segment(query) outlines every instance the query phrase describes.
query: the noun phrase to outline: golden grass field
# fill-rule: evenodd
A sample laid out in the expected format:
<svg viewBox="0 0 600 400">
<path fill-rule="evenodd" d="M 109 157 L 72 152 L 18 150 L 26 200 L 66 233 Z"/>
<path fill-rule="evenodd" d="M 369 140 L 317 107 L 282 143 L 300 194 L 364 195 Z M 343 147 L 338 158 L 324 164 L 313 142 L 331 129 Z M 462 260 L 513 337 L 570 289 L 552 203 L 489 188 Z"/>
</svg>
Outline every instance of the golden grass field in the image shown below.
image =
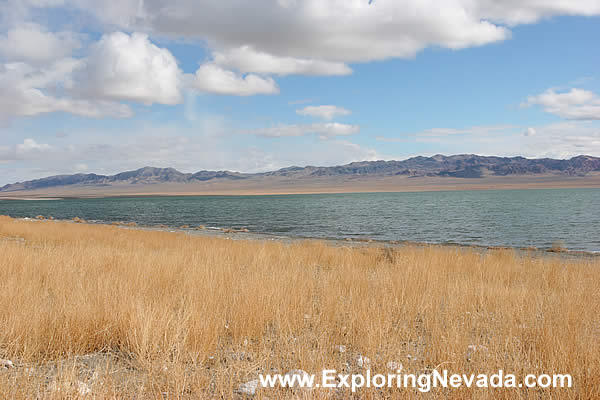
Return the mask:
<svg viewBox="0 0 600 400">
<path fill-rule="evenodd" d="M 14 368 L 0 369 L 0 398 L 235 398 L 236 387 L 261 373 L 299 369 L 318 375 L 323 368 L 349 372 L 361 372 L 355 360 L 359 353 L 372 359 L 371 370 L 387 373 L 386 362 L 401 361 L 405 372 L 419 373 L 436 367 L 448 369 L 452 373 L 496 373 L 499 369 L 517 375 L 567 373 L 573 376 L 573 387 L 561 389 L 434 389 L 426 397 L 415 389 L 361 389 L 356 398 L 538 399 L 600 399 L 600 261 L 596 258 L 570 258 L 519 253 L 511 250 L 480 250 L 423 246 L 386 248 L 380 245 L 349 248 L 308 241 L 293 243 L 240 240 L 117 227 L 50 221 L 22 221 L 0 216 L 0 358 L 13 361 Z M 316 389 L 311 391 L 262 388 L 254 398 L 351 398 L 349 390 Z M 348 347 L 346 352 L 335 351 L 338 344 Z M 477 346 L 477 350 L 468 354 L 469 345 Z"/>
</svg>

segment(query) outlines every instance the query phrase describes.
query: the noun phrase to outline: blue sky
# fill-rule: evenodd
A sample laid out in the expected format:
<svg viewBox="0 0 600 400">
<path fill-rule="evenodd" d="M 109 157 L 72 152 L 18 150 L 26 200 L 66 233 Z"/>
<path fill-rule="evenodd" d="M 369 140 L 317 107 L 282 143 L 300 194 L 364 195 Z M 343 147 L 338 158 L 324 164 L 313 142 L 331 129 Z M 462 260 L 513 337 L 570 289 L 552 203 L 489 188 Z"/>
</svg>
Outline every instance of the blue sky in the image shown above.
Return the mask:
<svg viewBox="0 0 600 400">
<path fill-rule="evenodd" d="M 402 159 L 416 155 L 472 153 L 491 155 L 565 158 L 580 154 L 600 156 L 600 54 L 597 43 L 600 32 L 600 4 L 596 1 L 505 2 L 454 0 L 436 6 L 417 1 L 299 1 L 290 0 L 245 2 L 228 0 L 219 3 L 199 1 L 81 0 L 7 1 L 0 8 L 0 184 L 55 174 L 81 172 L 114 173 L 147 165 L 175 167 L 186 172 L 227 169 L 247 172 L 271 170 L 292 165 L 332 165 L 362 160 Z"/>
</svg>

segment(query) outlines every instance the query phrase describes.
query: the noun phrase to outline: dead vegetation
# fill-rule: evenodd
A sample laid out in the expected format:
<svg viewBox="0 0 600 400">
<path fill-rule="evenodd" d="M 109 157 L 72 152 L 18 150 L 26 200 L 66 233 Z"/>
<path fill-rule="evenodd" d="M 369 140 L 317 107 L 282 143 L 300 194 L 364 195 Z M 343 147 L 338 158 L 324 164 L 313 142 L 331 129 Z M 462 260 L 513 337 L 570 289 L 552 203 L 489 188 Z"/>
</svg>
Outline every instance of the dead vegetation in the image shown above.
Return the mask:
<svg viewBox="0 0 600 400">
<path fill-rule="evenodd" d="M 402 364 L 405 372 L 421 373 L 441 365 L 455 373 L 496 373 L 499 369 L 516 375 L 566 373 L 573 375 L 573 389 L 434 389 L 429 398 L 523 399 L 544 398 L 591 399 L 600 398 L 600 263 L 593 258 L 565 259 L 557 256 L 539 257 L 510 250 L 473 251 L 465 248 L 418 247 L 380 248 L 373 246 L 361 248 L 335 247 L 308 241 L 292 244 L 257 241 L 239 241 L 159 231 L 145 231 L 120 227 L 40 221 L 19 221 L 0 216 L 0 358 L 14 365 L 0 370 L 0 398 L 67 398 L 91 396 L 98 398 L 232 398 L 240 384 L 256 378 L 261 372 L 282 372 L 299 369 L 318 375 L 325 368 L 357 373 L 368 365 L 375 372 L 389 373 L 388 367 Z M 417 389 L 368 389 L 356 393 L 362 398 L 422 398 Z M 351 392 L 317 389 L 302 395 L 308 398 L 349 398 Z M 255 398 L 290 398 L 290 391 L 262 389 Z"/>
</svg>

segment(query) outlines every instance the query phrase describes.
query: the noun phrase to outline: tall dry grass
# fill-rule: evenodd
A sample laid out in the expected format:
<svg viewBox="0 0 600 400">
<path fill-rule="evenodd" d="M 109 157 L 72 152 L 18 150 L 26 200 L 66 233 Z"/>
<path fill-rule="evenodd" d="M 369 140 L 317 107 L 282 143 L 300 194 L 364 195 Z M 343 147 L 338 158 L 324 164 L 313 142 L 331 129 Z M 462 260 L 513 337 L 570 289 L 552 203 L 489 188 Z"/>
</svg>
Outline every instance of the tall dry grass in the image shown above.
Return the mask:
<svg viewBox="0 0 600 400">
<path fill-rule="evenodd" d="M 589 399 L 600 398 L 600 263 L 595 260 L 529 256 L 508 250 L 481 252 L 459 248 L 423 247 L 381 248 L 377 247 L 347 248 L 311 242 L 289 244 L 263 241 L 238 241 L 173 233 L 49 221 L 17 221 L 3 216 L 0 220 L 0 358 L 12 359 L 17 368 L 0 371 L 0 398 L 58 398 L 78 396 L 77 382 L 86 382 L 94 398 L 231 398 L 238 385 L 262 373 L 300 368 L 318 375 L 323 368 L 357 372 L 354 359 L 359 353 L 372 359 L 372 370 L 386 372 L 387 361 L 401 361 L 406 372 L 422 372 L 440 365 L 455 373 L 493 373 L 500 369 L 520 377 L 530 373 L 570 373 L 575 385 L 569 389 L 433 389 L 428 398 L 526 399 L 551 398 Z M 361 398 L 420 398 L 423 394 L 411 389 L 365 389 L 356 393 Z M 320 389 L 294 394 L 311 398 L 348 398 L 352 393 Z M 295 393 L 284 390 L 261 389 L 255 397 L 286 398 Z M 335 352 L 336 345 L 347 345 L 346 353 Z M 469 345 L 479 346 L 474 354 L 467 354 Z"/>
</svg>

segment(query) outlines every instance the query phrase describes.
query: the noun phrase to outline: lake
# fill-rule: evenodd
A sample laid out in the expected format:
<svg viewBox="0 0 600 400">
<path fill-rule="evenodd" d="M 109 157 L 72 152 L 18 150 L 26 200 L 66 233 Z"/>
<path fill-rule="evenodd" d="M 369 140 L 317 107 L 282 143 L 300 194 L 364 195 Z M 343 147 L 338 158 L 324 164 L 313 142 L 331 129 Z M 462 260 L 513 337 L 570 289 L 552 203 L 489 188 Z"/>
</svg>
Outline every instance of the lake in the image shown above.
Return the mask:
<svg viewBox="0 0 600 400">
<path fill-rule="evenodd" d="M 341 239 L 345 238 L 466 244 L 470 245 L 550 248 L 556 242 L 572 250 L 600 252 L 600 189 L 552 189 L 548 190 L 512 190 L 388 193 L 321 194 L 307 195 L 155 197 L 83 199 L 69 199 L 48 201 L 0 200 L 0 213 L 16 217 L 33 217 L 39 214 L 60 219 L 70 219 L 76 216 L 97 222 L 132 221 L 149 226 L 163 224 L 174 227 L 186 224 L 192 226 L 247 228 L 253 232 L 295 237 L 330 238 Z"/>
</svg>

